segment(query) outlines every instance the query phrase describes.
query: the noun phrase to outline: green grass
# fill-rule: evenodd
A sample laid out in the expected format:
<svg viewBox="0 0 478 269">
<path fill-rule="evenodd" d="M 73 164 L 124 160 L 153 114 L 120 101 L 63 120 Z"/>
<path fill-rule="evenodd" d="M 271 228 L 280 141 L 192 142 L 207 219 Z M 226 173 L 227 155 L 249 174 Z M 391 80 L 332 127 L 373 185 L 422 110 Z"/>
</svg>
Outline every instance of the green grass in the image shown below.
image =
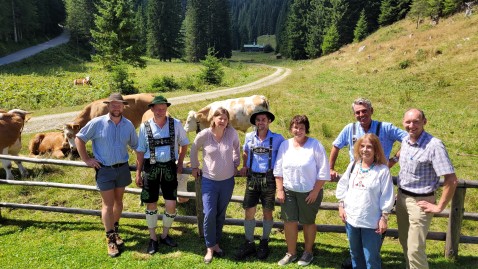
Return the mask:
<svg viewBox="0 0 478 269">
<path fill-rule="evenodd" d="M 269 98 L 271 109 L 276 117 L 271 129 L 289 137 L 288 124 L 293 115 L 306 114 L 312 123 L 310 136 L 320 140 L 329 154 L 332 142 L 345 125 L 354 120 L 350 107 L 353 100 L 361 95 L 370 98 L 375 108 L 374 119 L 391 122 L 400 127 L 403 113 L 410 107 L 423 108 L 428 118 L 427 131 L 444 141 L 459 179 L 478 180 L 477 160 L 478 150 L 478 78 L 475 74 L 478 69 L 478 17 L 464 18 L 459 15 L 441 20 L 439 25 L 425 30 L 415 30 L 414 22 L 406 21 L 381 29 L 362 42 L 345 46 L 338 52 L 321 59 L 295 62 L 275 60 L 272 54 L 243 54 L 235 52 L 231 63 L 244 64 L 248 62 L 287 66 L 294 72 L 282 83 L 241 95 L 263 94 Z M 179 249 L 161 248 L 159 255 L 149 256 L 144 254 L 148 239 L 144 220 L 122 219 L 122 227 L 127 246 L 126 252 L 118 259 L 107 258 L 101 222 L 98 217 L 8 209 L 3 208 L 0 226 L 0 268 L 151 268 L 165 267 L 176 268 L 203 268 L 204 242 L 197 235 L 197 226 L 175 223 L 172 234 L 179 242 Z M 100 201 L 98 193 L 0 185 L 1 201 L 100 209 Z M 227 226 L 222 244 L 227 254 L 227 259 L 215 259 L 211 265 L 215 268 L 273 268 L 285 252 L 285 242 L 283 234 L 276 230 L 272 236 L 272 255 L 265 261 L 250 260 L 237 263 L 232 260 L 232 254 L 242 241 L 243 231 L 241 227 Z M 315 259 L 312 268 L 338 268 L 348 254 L 347 242 L 345 234 L 319 233 L 316 242 Z M 426 244 L 431 268 L 478 268 L 478 244 L 460 244 L 458 260 L 453 264 L 444 258 L 444 241 L 430 241 Z M 32 180 L 94 185 L 93 172 L 82 168 L 64 168 L 27 164 L 28 169 L 33 173 Z M 382 252 L 385 268 L 403 268 L 403 255 L 397 239 L 386 238 Z M 191 109 L 196 110 L 215 100 L 208 100 L 170 107 L 170 112 L 183 120 Z M 317 217 L 317 224 L 342 225 L 336 211 L 320 211 Z M 465 203 L 466 212 L 478 212 L 478 191 L 468 188 Z M 125 211 L 143 212 L 136 195 L 125 195 Z M 478 233 L 478 226 L 475 221 L 463 220 L 462 235 L 475 237 Z M 447 218 L 434 218 L 430 231 L 446 232 Z M 239 204 L 231 203 L 227 215 L 232 218 L 243 218 L 243 210 Z M 334 202 L 336 183 L 325 184 L 325 202 Z M 194 215 L 194 201 L 178 207 L 180 215 Z M 337 165 L 338 171 L 344 171 L 348 162 L 345 148 L 340 153 Z M 244 179 L 237 178 L 234 195 L 244 194 Z M 415 59 L 407 69 L 400 69 L 397 65 L 406 59 Z M 23 136 L 23 146 L 27 144 L 32 135 Z M 390 227 L 396 228 L 395 216 L 391 216 Z M 399 167 L 393 167 L 392 174 L 397 175 Z M 420 52 L 420 62 L 415 55 L 419 49 L 425 53 Z M 367 46 L 363 52 L 358 52 L 358 47 Z M 193 184 L 189 181 L 189 190 L 193 190 Z M 244 134 L 240 133 L 240 140 L 244 141 Z M 279 209 L 274 214 L 278 220 Z M 298 240 L 303 243 L 301 233 Z M 190 140 L 195 138 L 191 132 Z"/>
</svg>

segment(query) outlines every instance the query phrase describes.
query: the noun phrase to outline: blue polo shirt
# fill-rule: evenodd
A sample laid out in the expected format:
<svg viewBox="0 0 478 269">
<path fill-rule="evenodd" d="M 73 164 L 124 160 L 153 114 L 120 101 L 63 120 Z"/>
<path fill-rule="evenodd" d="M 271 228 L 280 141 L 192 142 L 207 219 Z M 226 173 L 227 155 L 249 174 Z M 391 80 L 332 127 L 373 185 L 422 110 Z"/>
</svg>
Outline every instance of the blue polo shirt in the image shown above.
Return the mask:
<svg viewBox="0 0 478 269">
<path fill-rule="evenodd" d="M 393 145 L 396 141 L 400 142 L 408 135 L 405 131 L 397 127 L 390 123 L 386 122 L 382 122 L 379 135 L 379 138 L 384 151 L 385 157 L 389 158 Z M 333 145 L 340 149 L 346 146 L 349 146 L 349 154 L 351 163 L 354 159 L 353 152 L 353 123 L 347 124 L 333 143 Z M 355 124 L 355 136 L 356 140 L 366 134 L 358 121 Z M 367 133 L 377 134 L 378 121 L 372 120 L 371 126 Z"/>
<path fill-rule="evenodd" d="M 129 158 L 127 146 L 129 145 L 131 149 L 136 149 L 138 142 L 136 131 L 132 123 L 123 116 L 118 124 L 116 124 L 110 119 L 109 114 L 104 115 L 94 118 L 83 127 L 76 136 L 85 142 L 92 141 L 92 146 L 94 157 L 101 163 L 106 166 L 127 162 Z"/>
<path fill-rule="evenodd" d="M 252 167 L 250 167 L 250 161 L 251 155 L 250 148 L 253 147 L 255 148 L 260 147 L 264 148 L 269 149 L 270 143 L 270 139 L 272 136 L 272 154 L 271 165 L 270 169 L 274 168 L 278 151 L 281 144 L 285 139 L 282 135 L 274 133 L 269 130 L 266 137 L 262 142 L 259 138 L 256 131 L 252 132 L 246 134 L 243 149 L 248 155 L 248 159 L 246 164 L 244 164 L 254 172 L 259 173 L 265 173 L 269 169 L 268 165 L 269 153 L 254 153 L 252 161 Z"/>
</svg>

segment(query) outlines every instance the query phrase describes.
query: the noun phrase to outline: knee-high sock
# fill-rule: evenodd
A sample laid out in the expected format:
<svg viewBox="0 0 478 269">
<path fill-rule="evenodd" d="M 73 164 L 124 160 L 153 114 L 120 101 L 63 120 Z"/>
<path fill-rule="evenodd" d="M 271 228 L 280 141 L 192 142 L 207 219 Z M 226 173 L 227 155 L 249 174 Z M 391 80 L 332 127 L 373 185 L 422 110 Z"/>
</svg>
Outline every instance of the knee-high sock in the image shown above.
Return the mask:
<svg viewBox="0 0 478 269">
<path fill-rule="evenodd" d="M 263 232 L 262 239 L 269 239 L 270 234 L 273 226 L 273 220 L 263 220 Z"/>
<path fill-rule="evenodd" d="M 254 240 L 254 231 L 256 224 L 256 220 L 254 219 L 252 220 L 245 220 L 244 224 L 245 232 L 245 237 L 247 241 L 253 242 Z"/>
<path fill-rule="evenodd" d="M 146 215 L 146 220 L 148 228 L 153 229 L 157 227 L 158 215 L 156 210 L 150 211 L 152 210 L 147 210 L 145 211 Z"/>
<path fill-rule="evenodd" d="M 170 214 L 166 212 L 164 212 L 163 217 L 163 227 L 169 228 L 171 227 L 175 217 L 176 217 L 177 214 L 176 213 L 172 214 Z"/>
</svg>

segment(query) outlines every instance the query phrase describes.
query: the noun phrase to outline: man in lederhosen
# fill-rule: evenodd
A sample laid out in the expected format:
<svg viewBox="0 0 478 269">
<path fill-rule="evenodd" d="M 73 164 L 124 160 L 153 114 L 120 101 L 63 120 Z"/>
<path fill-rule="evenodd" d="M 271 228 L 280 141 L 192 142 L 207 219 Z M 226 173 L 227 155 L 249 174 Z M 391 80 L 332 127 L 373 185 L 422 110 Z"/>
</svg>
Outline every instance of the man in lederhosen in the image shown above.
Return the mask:
<svg viewBox="0 0 478 269">
<path fill-rule="evenodd" d="M 152 255 L 158 251 L 158 239 L 160 243 L 173 247 L 178 245 L 168 234 L 170 228 L 176 215 L 177 185 L 178 187 L 177 174 L 182 174 L 183 162 L 189 142 L 188 138 L 180 121 L 171 117 L 167 117 L 167 109 L 171 104 L 162 96 L 156 96 L 150 104 L 148 105 L 153 113 L 154 117 L 142 123 L 140 127 L 137 153 L 136 185 L 143 188 L 141 195 L 141 201 L 146 203 L 146 220 L 150 235 L 150 240 L 147 252 Z M 157 202 L 159 198 L 159 193 L 160 187 L 165 203 L 165 211 L 162 217 L 163 223 L 163 231 L 160 237 L 158 238 L 155 229 L 157 227 L 158 215 Z"/>
<path fill-rule="evenodd" d="M 272 113 L 266 110 L 261 110 L 251 114 L 250 123 L 256 126 L 256 130 L 246 134 L 243 150 L 243 167 L 240 172 L 242 176 L 247 176 L 246 192 L 244 198 L 243 207 L 245 210 L 245 242 L 239 249 L 235 255 L 236 260 L 241 260 L 256 253 L 258 259 L 266 259 L 269 254 L 269 249 L 268 245 L 269 237 L 273 224 L 273 212 L 275 204 L 275 196 L 276 186 L 275 179 L 272 172 L 274 167 L 278 150 L 280 145 L 285 140 L 282 135 L 274 133 L 269 130 L 269 124 L 274 121 L 275 117 Z M 257 204 L 261 201 L 263 212 L 263 233 L 257 251 L 254 240 L 254 231 L 256 224 L 255 216 Z"/>
</svg>

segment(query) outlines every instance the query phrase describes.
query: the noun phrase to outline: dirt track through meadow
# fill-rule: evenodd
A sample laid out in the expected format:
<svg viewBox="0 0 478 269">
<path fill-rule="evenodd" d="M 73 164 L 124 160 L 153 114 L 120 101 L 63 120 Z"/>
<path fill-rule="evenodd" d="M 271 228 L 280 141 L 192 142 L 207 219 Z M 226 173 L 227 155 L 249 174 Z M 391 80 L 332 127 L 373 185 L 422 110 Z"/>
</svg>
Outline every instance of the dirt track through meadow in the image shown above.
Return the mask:
<svg viewBox="0 0 478 269">
<path fill-rule="evenodd" d="M 268 66 L 276 70 L 273 74 L 253 82 L 245 85 L 216 91 L 169 98 L 168 101 L 175 105 L 195 102 L 197 101 L 216 98 L 233 94 L 243 93 L 275 84 L 283 80 L 292 73 L 292 69 L 274 66 Z M 25 125 L 23 133 L 34 133 L 47 131 L 61 128 L 64 123 L 72 122 L 74 118 L 78 115 L 80 111 L 64 113 L 59 114 L 47 115 L 37 117 L 33 116 Z"/>
</svg>

